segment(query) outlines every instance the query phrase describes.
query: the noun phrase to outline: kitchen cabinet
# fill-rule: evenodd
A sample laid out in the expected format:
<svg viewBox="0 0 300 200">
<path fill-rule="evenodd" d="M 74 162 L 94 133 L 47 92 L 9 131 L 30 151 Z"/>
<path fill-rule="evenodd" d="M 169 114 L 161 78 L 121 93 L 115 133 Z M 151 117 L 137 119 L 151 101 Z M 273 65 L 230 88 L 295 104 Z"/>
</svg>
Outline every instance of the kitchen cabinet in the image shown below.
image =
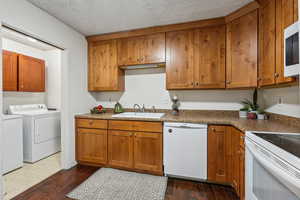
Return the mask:
<svg viewBox="0 0 300 200">
<path fill-rule="evenodd" d="M 134 65 L 148 64 L 157 63 L 161 63 L 165 62 L 165 33 L 158 33 L 154 34 L 151 34 L 137 37 L 133 37 L 125 38 L 118 39 L 118 62 L 119 66 Z"/>
<path fill-rule="evenodd" d="M 298 0 L 276 0 L 276 34 L 277 32 L 276 41 L 276 72 L 275 76 L 277 84 L 288 83 L 295 81 L 297 79 L 290 77 L 284 77 L 284 29 L 298 20 Z"/>
<path fill-rule="evenodd" d="M 3 67 L 3 91 L 18 91 L 18 54 L 8 51 L 4 50 L 2 51 L 3 59 L 3 63 L 2 61 Z"/>
<path fill-rule="evenodd" d="M 110 130 L 108 133 L 108 156 L 109 162 L 108 160 L 109 165 L 116 167 L 128 168 L 132 168 L 133 166 L 133 134 L 132 132 L 124 131 L 114 131 Z"/>
<path fill-rule="evenodd" d="M 205 28 L 171 32 L 167 33 L 166 38 L 167 58 L 166 65 L 167 89 L 190 89 L 213 88 L 225 88 L 225 25 L 217 26 Z"/>
<path fill-rule="evenodd" d="M 162 145 L 162 122 L 127 121 L 115 120 L 105 120 L 82 118 L 76 118 L 76 158 L 79 163 L 91 165 L 112 167 L 129 170 L 154 174 L 159 175 L 163 175 L 162 158 L 163 154 Z"/>
<path fill-rule="evenodd" d="M 234 19 L 227 24 L 227 64 L 226 69 L 227 73 L 226 76 L 227 81 L 226 88 L 248 88 L 257 87 L 258 49 L 258 12 L 259 11 L 255 10 L 236 19 Z"/>
<path fill-rule="evenodd" d="M 45 92 L 45 61 L 43 60 L 19 54 L 18 57 L 18 75 L 19 79 L 18 84 L 18 91 L 29 92 Z"/>
<path fill-rule="evenodd" d="M 142 132 L 135 132 L 134 135 L 134 169 L 153 171 L 158 173 L 162 172 L 162 154 L 163 150 L 162 139 L 162 133 Z"/>
<path fill-rule="evenodd" d="M 103 41 L 93 42 L 89 43 L 89 69 L 88 76 L 89 82 L 88 87 L 89 85 L 89 91 L 120 91 L 124 90 L 124 73 L 118 66 L 117 61 L 117 40 L 109 40 Z"/>
<path fill-rule="evenodd" d="M 261 2 L 259 12 L 259 41 L 260 45 L 259 52 L 260 56 L 259 61 L 259 74 L 258 83 L 260 87 L 292 82 L 295 80 L 294 78 L 284 77 L 284 29 L 298 20 L 297 12 L 298 7 L 294 0 L 289 0 L 285 1 L 279 0 L 267 0 Z"/>
<path fill-rule="evenodd" d="M 83 162 L 102 164 L 105 165 L 107 162 L 107 130 L 96 129 L 78 128 L 77 131 L 77 146 L 76 144 L 77 159 L 78 161 Z"/>
<path fill-rule="evenodd" d="M 244 133 L 235 128 L 231 126 L 210 125 L 208 129 L 208 181 L 225 184 L 231 184 L 240 198 L 240 199 L 244 199 L 245 195 L 245 152 L 244 137 Z"/>
<path fill-rule="evenodd" d="M 231 179 L 230 172 L 231 168 L 230 164 L 231 160 L 231 140 L 230 142 L 231 136 L 229 132 L 228 134 L 228 127 L 226 126 L 209 126 L 208 131 L 208 180 L 213 182 L 224 183 L 229 183 Z"/>
</svg>

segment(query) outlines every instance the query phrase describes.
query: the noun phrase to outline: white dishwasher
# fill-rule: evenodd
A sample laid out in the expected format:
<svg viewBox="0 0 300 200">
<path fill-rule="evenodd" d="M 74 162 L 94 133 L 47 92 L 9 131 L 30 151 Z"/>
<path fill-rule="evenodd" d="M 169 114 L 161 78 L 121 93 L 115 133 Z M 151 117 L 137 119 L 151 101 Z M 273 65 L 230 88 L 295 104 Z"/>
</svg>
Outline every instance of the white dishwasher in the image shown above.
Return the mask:
<svg viewBox="0 0 300 200">
<path fill-rule="evenodd" d="M 207 180 L 207 124 L 179 123 L 174 123 L 168 122 L 164 124 L 164 171 L 165 175 L 172 177 L 184 178 L 188 179 L 197 180 Z"/>
</svg>

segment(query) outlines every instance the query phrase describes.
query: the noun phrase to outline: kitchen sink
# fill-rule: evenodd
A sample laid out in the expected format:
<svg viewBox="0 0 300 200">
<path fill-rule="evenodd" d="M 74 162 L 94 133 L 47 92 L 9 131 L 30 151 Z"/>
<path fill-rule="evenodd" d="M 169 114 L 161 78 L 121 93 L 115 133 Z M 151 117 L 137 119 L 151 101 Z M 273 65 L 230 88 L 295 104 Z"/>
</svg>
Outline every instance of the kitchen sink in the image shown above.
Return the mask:
<svg viewBox="0 0 300 200">
<path fill-rule="evenodd" d="M 123 113 L 112 115 L 113 118 L 144 118 L 159 119 L 164 116 L 165 113 L 156 113 L 140 112 L 125 112 Z"/>
</svg>

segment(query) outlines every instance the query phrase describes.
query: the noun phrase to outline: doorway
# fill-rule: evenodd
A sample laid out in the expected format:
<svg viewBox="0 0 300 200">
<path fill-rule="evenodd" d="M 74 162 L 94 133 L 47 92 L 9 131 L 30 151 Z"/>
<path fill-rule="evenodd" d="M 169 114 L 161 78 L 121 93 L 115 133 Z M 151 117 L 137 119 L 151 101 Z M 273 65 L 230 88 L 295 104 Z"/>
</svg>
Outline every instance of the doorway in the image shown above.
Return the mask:
<svg viewBox="0 0 300 200">
<path fill-rule="evenodd" d="M 1 32 L 2 33 L 3 65 L 2 75 L 3 79 L 3 140 L 3 167 L 2 171 L 4 179 L 4 199 L 10 199 L 57 172 L 62 169 L 62 160 L 61 156 L 62 142 L 62 102 L 62 81 L 63 49 L 58 48 L 42 41 L 7 27 L 2 27 Z"/>
</svg>

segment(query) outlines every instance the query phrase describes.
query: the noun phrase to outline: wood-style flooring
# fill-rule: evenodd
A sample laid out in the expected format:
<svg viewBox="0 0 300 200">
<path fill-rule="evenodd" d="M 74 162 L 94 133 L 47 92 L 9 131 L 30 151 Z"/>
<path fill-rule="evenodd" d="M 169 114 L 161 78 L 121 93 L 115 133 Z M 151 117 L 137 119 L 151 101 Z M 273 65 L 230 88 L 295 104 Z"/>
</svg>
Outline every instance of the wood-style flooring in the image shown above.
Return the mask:
<svg viewBox="0 0 300 200">
<path fill-rule="evenodd" d="M 57 173 L 38 184 L 29 189 L 16 197 L 12 200 L 71 200 L 65 196 L 65 195 L 74 189 L 74 188 L 85 180 L 99 168 L 94 167 L 82 166 L 79 165 L 69 170 L 63 170 Z M 169 178 L 167 190 L 166 195 L 166 200 L 238 200 L 238 198 L 232 189 L 229 187 L 211 184 L 195 182 Z"/>
</svg>

